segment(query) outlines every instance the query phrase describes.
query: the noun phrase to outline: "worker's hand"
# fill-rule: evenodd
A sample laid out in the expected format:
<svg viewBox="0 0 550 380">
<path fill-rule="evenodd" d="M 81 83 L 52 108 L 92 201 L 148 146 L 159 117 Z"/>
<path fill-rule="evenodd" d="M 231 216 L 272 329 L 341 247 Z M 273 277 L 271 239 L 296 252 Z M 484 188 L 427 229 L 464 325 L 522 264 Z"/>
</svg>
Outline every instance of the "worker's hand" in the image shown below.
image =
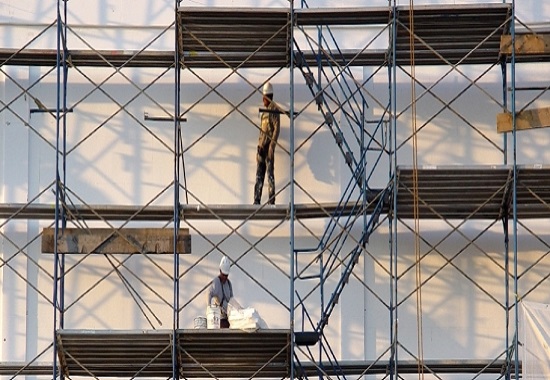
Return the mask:
<svg viewBox="0 0 550 380">
<path fill-rule="evenodd" d="M 210 301 L 210 305 L 212 305 L 219 306 L 220 304 L 218 297 L 212 297 Z"/>
</svg>

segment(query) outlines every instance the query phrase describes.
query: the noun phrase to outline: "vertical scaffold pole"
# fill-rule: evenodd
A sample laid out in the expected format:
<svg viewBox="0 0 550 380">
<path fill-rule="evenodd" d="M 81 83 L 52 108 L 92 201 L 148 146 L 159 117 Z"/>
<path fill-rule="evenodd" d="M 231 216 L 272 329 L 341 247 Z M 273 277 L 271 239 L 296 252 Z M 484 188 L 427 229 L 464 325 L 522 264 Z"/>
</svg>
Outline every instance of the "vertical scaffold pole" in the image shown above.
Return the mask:
<svg viewBox="0 0 550 380">
<path fill-rule="evenodd" d="M 389 378 L 392 380 L 397 377 L 397 326 L 398 322 L 397 313 L 397 230 L 397 195 L 398 189 L 397 166 L 397 125 L 396 117 L 397 113 L 396 84 L 397 67 L 396 56 L 396 49 L 397 7 L 396 0 L 393 0 L 392 6 L 391 19 L 392 23 L 390 41 L 391 46 L 390 63 L 388 66 L 389 86 L 391 114 L 390 119 L 390 132 L 392 136 L 390 138 L 390 151 L 391 155 L 390 164 L 390 177 L 393 181 L 393 212 L 390 216 L 389 220 L 390 252 L 390 300 L 389 304 L 390 318 L 390 329 L 391 349 L 389 368 Z"/>
<path fill-rule="evenodd" d="M 503 216 L 504 249 L 504 275 L 505 297 L 505 323 L 506 329 L 505 336 L 506 368 L 505 379 L 510 380 L 510 370 L 511 358 L 509 354 L 511 349 L 509 333 L 510 321 L 510 291 L 509 270 L 510 258 L 509 235 L 509 216 L 505 210 L 502 210 L 506 212 Z M 508 107 L 507 84 L 507 61 L 505 56 L 501 61 L 502 84 L 503 107 L 505 111 Z M 508 162 L 507 135 L 508 134 L 504 133 L 503 140 L 503 164 L 507 165 Z"/>
<path fill-rule="evenodd" d="M 290 238 L 290 292 L 289 296 L 290 310 L 290 334 L 291 338 L 290 345 L 290 380 L 293 380 L 295 375 L 294 354 L 294 350 L 295 334 L 294 329 L 295 323 L 294 319 L 295 307 L 295 289 L 294 285 L 295 279 L 295 254 L 294 229 L 295 211 L 294 198 L 295 194 L 294 167 L 294 162 L 295 158 L 294 151 L 295 147 L 294 140 L 295 131 L 294 118 L 294 31 L 294 0 L 290 0 L 289 40 L 290 62 L 290 76 L 289 80 L 290 84 L 289 92 L 290 108 L 290 128 L 289 145 L 290 155 L 289 159 L 290 185 L 290 216 L 289 220 Z"/>
<path fill-rule="evenodd" d="M 66 139 L 67 81 L 68 69 L 65 59 L 67 51 L 66 34 L 67 5 L 65 0 L 57 0 L 56 52 L 56 118 L 55 183 L 55 213 L 54 232 L 55 236 L 54 245 L 53 306 L 54 306 L 53 327 L 53 378 L 57 379 L 59 372 L 59 377 L 63 379 L 63 375 L 58 369 L 57 363 L 58 351 L 56 336 L 57 328 L 62 329 L 64 325 L 64 256 L 58 253 L 58 239 L 59 231 L 65 228 L 66 222 L 62 205 L 65 201 L 65 195 L 63 187 L 66 182 Z"/>
<path fill-rule="evenodd" d="M 503 110 L 507 110 L 508 106 L 507 85 L 507 60 L 505 55 L 501 63 L 502 78 L 503 104 Z M 503 164 L 506 165 L 508 164 L 508 134 L 504 132 L 503 137 Z"/>
<path fill-rule="evenodd" d="M 506 327 L 505 338 L 506 366 L 505 379 L 510 380 L 510 370 L 511 358 L 509 354 L 510 352 L 510 345 L 509 334 L 508 330 L 510 325 L 510 319 L 509 315 L 510 305 L 510 299 L 509 292 L 510 294 L 509 273 L 509 220 L 508 215 L 504 215 L 503 218 L 504 246 L 504 253 L 505 269 L 504 273 L 505 291 L 505 325 Z"/>
<path fill-rule="evenodd" d="M 180 84 L 181 80 L 180 71 L 179 36 L 180 32 L 178 18 L 178 11 L 181 0 L 175 0 L 174 19 L 175 23 L 174 56 L 174 152 L 174 193 L 173 216 L 173 226 L 174 230 L 173 237 L 173 319 L 172 346 L 172 379 L 179 379 L 179 373 L 177 349 L 177 332 L 179 328 L 179 256 L 177 251 L 179 230 L 180 226 L 180 215 L 179 210 L 180 201 L 179 197 L 180 185 L 180 176 L 181 134 L 180 111 Z"/>
<path fill-rule="evenodd" d="M 517 211 L 517 153 L 516 108 L 516 98 L 515 89 L 516 77 L 515 62 L 516 58 L 515 53 L 516 40 L 515 29 L 515 22 L 516 18 L 515 9 L 515 0 L 512 0 L 511 21 L 512 54 L 511 55 L 511 104 L 512 124 L 513 128 L 512 132 L 513 148 L 513 225 L 512 230 L 513 236 L 514 270 L 514 324 L 515 328 L 514 347 L 514 370 L 515 378 L 519 379 L 519 366 L 518 339 L 519 315 L 518 306 L 519 308 L 518 279 L 518 234 Z"/>
<path fill-rule="evenodd" d="M 317 95 L 320 96 L 318 108 L 322 104 L 322 100 L 324 96 L 324 91 L 322 83 L 323 79 L 323 70 L 321 54 L 322 54 L 323 32 L 323 25 L 317 25 L 317 52 L 316 56 L 317 66 Z M 321 320 L 325 321 L 327 316 L 325 309 L 325 299 L 324 294 L 326 277 L 325 275 L 323 254 L 321 250 L 321 254 L 318 256 L 319 260 L 319 281 L 320 303 L 320 316 Z M 323 338 L 319 340 L 318 355 L 319 365 L 322 365 L 324 346 Z M 323 376 L 319 370 L 318 379 L 322 380 Z M 324 331 L 324 327 L 321 327 L 320 332 Z M 327 114 L 331 111 L 327 108 Z M 328 324 L 328 321 L 324 322 Z"/>
</svg>

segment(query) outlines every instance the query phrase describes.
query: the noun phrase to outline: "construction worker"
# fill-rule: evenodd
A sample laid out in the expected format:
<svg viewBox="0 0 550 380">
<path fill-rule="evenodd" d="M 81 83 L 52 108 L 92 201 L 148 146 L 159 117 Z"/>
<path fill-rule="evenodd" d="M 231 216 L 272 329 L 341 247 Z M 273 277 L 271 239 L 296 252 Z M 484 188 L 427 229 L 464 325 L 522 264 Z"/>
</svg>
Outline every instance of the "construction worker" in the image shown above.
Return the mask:
<svg viewBox="0 0 550 380">
<path fill-rule="evenodd" d="M 260 204 L 265 175 L 267 168 L 268 182 L 268 191 L 269 193 L 268 204 L 275 204 L 275 188 L 274 167 L 275 149 L 280 130 L 280 111 L 273 99 L 273 88 L 270 82 L 266 82 L 263 87 L 262 91 L 263 99 L 263 104 L 266 109 L 261 115 L 261 129 L 258 142 L 257 153 L 257 162 L 256 181 L 254 189 L 254 204 Z"/>
<path fill-rule="evenodd" d="M 225 256 L 221 260 L 219 266 L 219 275 L 213 279 L 208 292 L 208 300 L 207 298 L 208 305 L 215 305 L 220 307 L 220 328 L 229 328 L 230 324 L 228 318 L 228 306 L 230 305 L 238 309 L 242 309 L 238 302 L 234 299 L 234 295 L 231 282 L 228 278 L 231 264 L 229 259 Z"/>
</svg>

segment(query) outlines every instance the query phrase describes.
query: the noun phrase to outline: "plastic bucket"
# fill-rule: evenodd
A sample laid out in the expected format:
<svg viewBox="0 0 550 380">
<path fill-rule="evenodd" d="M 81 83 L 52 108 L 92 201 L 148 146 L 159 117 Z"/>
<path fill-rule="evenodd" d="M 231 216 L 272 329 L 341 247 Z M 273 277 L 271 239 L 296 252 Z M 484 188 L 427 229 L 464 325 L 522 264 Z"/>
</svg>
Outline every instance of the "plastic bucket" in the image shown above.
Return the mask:
<svg viewBox="0 0 550 380">
<path fill-rule="evenodd" d="M 207 318 L 203 317 L 196 317 L 194 320 L 194 328 L 197 329 L 206 329 L 207 327 Z"/>
<path fill-rule="evenodd" d="M 208 306 L 207 309 L 207 328 L 210 329 L 219 329 L 220 327 L 220 319 L 221 315 L 220 308 L 219 306 Z"/>
</svg>

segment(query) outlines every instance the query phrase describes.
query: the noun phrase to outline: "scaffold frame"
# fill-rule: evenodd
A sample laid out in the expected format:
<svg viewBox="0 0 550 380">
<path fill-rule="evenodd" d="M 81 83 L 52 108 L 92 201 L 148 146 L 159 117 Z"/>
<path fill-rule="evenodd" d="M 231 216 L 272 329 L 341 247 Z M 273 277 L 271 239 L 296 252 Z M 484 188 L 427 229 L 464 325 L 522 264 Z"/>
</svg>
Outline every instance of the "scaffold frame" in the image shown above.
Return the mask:
<svg viewBox="0 0 550 380">
<path fill-rule="evenodd" d="M 337 8 L 309 8 L 305 1 L 282 8 L 190 7 L 174 0 L 174 22 L 139 50 L 97 50 L 82 37 L 78 40 L 90 49 L 70 50 L 68 34 L 77 35 L 67 19 L 68 1 L 57 1 L 57 20 L 45 29 L 56 28 L 56 49 L 20 48 L 0 48 L 0 71 L 19 88 L 20 94 L 10 101 L 1 100 L 0 110 L 14 115 L 36 136 L 55 151 L 55 179 L 27 203 L 0 203 L 0 228 L 16 221 L 51 221 L 53 232 L 53 270 L 43 267 L 26 253 L 27 246 L 41 238 L 41 233 L 22 245 L 11 240 L 9 234 L 0 233 L 14 247 L 14 256 L 2 259 L 2 266 L 12 269 L 10 259 L 24 254 L 54 284 L 51 299 L 34 284 L 28 283 L 53 309 L 52 344 L 27 363 L 0 363 L 0 374 L 14 377 L 53 374 L 53 378 L 79 376 L 192 378 L 197 377 L 281 378 L 334 377 L 381 375 L 395 380 L 403 374 L 470 374 L 474 377 L 494 373 L 507 380 L 521 377 L 518 336 L 520 296 L 534 293 L 550 275 L 524 288 L 517 282 L 537 264 L 519 266 L 518 230 L 523 230 L 547 249 L 541 257 L 550 256 L 550 243 L 539 237 L 528 222 L 550 219 L 550 165 L 522 165 L 518 160 L 517 123 L 549 87 L 544 86 L 522 106 L 517 100 L 516 65 L 550 61 L 550 52 L 516 50 L 517 25 L 524 26 L 521 35 L 538 34 L 516 17 L 516 0 L 499 4 L 401 6 L 390 0 L 387 7 Z M 288 163 L 288 179 L 277 192 L 277 197 L 288 194 L 289 204 L 211 204 L 187 181 L 186 160 L 197 143 L 206 139 L 227 118 L 237 115 L 256 133 L 258 123 L 242 109 L 248 100 L 260 94 L 263 84 L 287 71 L 289 75 L 289 102 L 280 114 L 289 124 L 289 144 L 277 144 Z M 119 112 L 125 114 L 173 156 L 173 179 L 146 204 L 131 206 L 89 203 L 72 189 L 66 177 L 71 154 Z M 398 331 L 399 311 L 412 303 L 433 280 L 449 268 L 505 314 L 502 350 L 495 358 L 425 360 L 421 349 L 404 340 Z M 229 331 L 185 330 L 179 321 L 187 306 L 205 291 L 207 284 L 192 295 L 181 289 L 190 271 L 231 239 L 238 239 L 243 251 L 230 257 L 234 266 L 289 314 L 289 330 Z M 325 330 L 351 279 L 366 287 L 388 315 L 385 346 L 378 357 L 360 361 L 339 359 Z M 503 159 L 498 165 L 402 165 L 400 158 L 435 119 L 448 112 Z M 66 328 L 66 312 L 111 275 L 116 275 L 151 328 L 147 330 L 83 330 Z M 304 180 L 295 177 L 295 155 L 322 129 L 330 135 L 345 173 L 341 194 L 327 202 L 314 197 Z M 114 112 L 72 148 L 67 146 L 67 116 L 97 91 L 113 103 Z M 496 141 L 454 106 L 472 88 L 501 108 L 508 123 L 501 141 Z M 114 235 L 126 240 L 160 276 L 173 284 L 167 295 L 140 280 L 127 259 L 98 250 Z M 121 231 L 137 223 L 155 223 L 162 232 L 173 231 L 171 271 L 154 261 L 155 250 L 138 244 Z M 56 76 L 56 108 L 45 106 L 31 91 L 41 78 L 25 87 L 3 69 L 9 66 L 48 67 Z M 70 224 L 92 235 L 96 221 L 114 231 L 74 261 L 58 245 Z M 229 110 L 189 142 L 182 127 L 197 104 L 214 95 Z M 106 270 L 76 298 L 66 302 L 65 279 L 96 254 L 106 256 Z M 482 286 L 458 263 L 471 248 L 496 268 L 504 283 L 497 295 Z M 168 108 L 147 94 L 147 88 L 125 74 L 124 69 L 159 69 L 150 84 L 173 73 L 173 108 Z M 288 281 L 288 300 L 254 278 L 243 262 L 251 252 L 259 255 Z M 50 114 L 55 120 L 55 142 L 44 136 L 15 110 L 16 99 L 29 95 L 38 107 L 30 112 Z M 368 286 L 356 269 L 362 257 L 368 257 L 386 274 L 387 300 Z M 210 246 L 190 267 L 183 269 L 180 257 L 183 226 Z M 333 28 L 377 26 L 379 30 L 361 46 L 341 49 Z M 288 263 L 276 263 L 260 245 L 282 228 L 288 228 Z M 129 278 L 158 298 L 157 302 L 171 309 L 171 327 L 161 328 L 161 319 L 143 299 Z M 113 98 L 105 88 L 112 77 L 122 77 L 137 93 L 123 102 Z M 368 243 L 375 231 L 387 228 L 388 252 L 385 263 L 369 251 Z M 144 114 L 144 121 L 126 109 L 140 95 L 148 98 L 163 114 L 157 117 Z M 502 222 L 502 256 L 497 260 L 481 241 L 485 232 L 496 228 Z M 78 72 L 91 87 L 73 104 L 69 104 L 70 72 Z M 494 96 L 479 83 L 494 69 L 502 70 L 502 100 Z M 447 98 L 438 94 L 437 87 L 452 74 L 466 80 L 466 86 Z M 404 231 L 414 236 L 416 256 L 403 265 L 399 236 Z M 185 74 L 207 88 L 184 108 Z M 145 123 L 149 120 L 173 125 L 173 145 L 168 144 Z M 234 100 L 221 89 L 229 80 L 241 81 L 248 90 L 241 100 Z M 377 99 L 368 88 L 375 76 L 387 75 L 387 95 Z M 174 51 L 149 50 L 155 40 L 173 31 Z M 416 76 L 415 67 L 436 66 L 442 70 L 426 84 Z M 416 105 L 433 99 L 431 114 L 417 127 Z M 253 222 L 267 223 L 266 230 L 254 241 L 242 231 Z M 314 128 L 298 138 L 296 126 L 314 109 Z M 441 231 L 427 236 L 418 231 L 419 222 L 441 222 Z M 413 93 L 405 103 L 397 92 L 398 79 L 410 81 Z M 113 72 L 98 82 L 79 68 L 107 68 Z M 225 235 L 216 239 L 200 229 L 203 222 L 214 222 Z M 266 79 L 259 84 L 242 73 L 249 69 L 266 69 Z M 433 255 L 441 261 L 438 267 L 422 272 L 421 264 Z M 313 234 L 306 221 L 324 221 L 323 234 Z M 295 88 L 306 89 L 310 98 L 304 102 L 295 101 Z M 54 192 L 54 205 L 35 201 L 47 192 Z M 305 244 L 294 241 L 297 230 L 311 233 Z M 158 205 L 157 200 L 173 192 L 173 205 Z M 210 83 L 207 73 L 217 70 L 223 74 L 217 83 Z M 372 102 L 382 111 L 374 118 L 367 112 Z M 227 356 L 237 346 L 243 353 L 233 361 Z M 400 285 L 415 275 L 418 282 L 406 289 Z M 466 65 L 481 68 L 472 75 L 461 69 Z M 387 37 L 387 48 L 379 49 L 374 42 Z M 413 132 L 402 132 L 398 126 L 414 124 Z M 382 186 L 374 180 L 386 168 Z M 450 241 L 457 242 L 452 251 L 442 249 Z M 475 234 L 464 227 L 477 223 Z M 105 362 L 94 362 L 101 352 Z M 144 349 L 132 347 L 136 339 Z"/>
</svg>

